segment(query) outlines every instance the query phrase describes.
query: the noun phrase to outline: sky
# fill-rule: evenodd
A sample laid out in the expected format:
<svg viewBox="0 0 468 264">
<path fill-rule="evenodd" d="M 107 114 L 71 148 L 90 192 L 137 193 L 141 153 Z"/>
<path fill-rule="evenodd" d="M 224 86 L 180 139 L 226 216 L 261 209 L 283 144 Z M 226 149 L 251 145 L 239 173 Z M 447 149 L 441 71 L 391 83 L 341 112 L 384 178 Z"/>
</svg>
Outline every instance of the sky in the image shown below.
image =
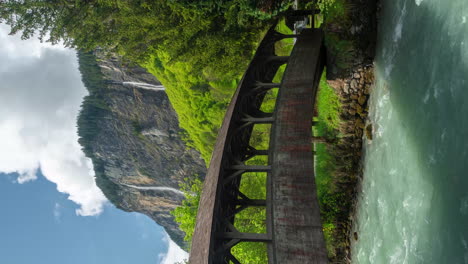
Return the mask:
<svg viewBox="0 0 468 264">
<path fill-rule="evenodd" d="M 0 220 L 0 263 L 22 264 L 27 263 L 112 263 L 150 263 L 171 264 L 188 256 L 169 239 L 163 230 L 147 217 L 139 214 L 122 212 L 110 204 L 95 183 L 91 160 L 85 157 L 78 143 L 76 121 L 82 100 L 87 93 L 81 81 L 75 51 L 59 45 L 55 46 L 35 40 L 21 40 L 19 36 L 8 36 L 9 28 L 0 24 L 0 209 L 2 213 Z M 44 261 L 37 262 L 37 256 Z"/>
</svg>

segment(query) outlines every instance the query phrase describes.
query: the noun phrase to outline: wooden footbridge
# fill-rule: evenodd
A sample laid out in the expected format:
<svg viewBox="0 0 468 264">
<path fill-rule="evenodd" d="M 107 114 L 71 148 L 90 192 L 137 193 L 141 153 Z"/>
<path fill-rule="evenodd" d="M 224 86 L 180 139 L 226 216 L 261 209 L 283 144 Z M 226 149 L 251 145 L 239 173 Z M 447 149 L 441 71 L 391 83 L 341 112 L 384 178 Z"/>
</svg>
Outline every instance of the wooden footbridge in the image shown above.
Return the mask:
<svg viewBox="0 0 468 264">
<path fill-rule="evenodd" d="M 314 177 L 312 134 L 312 122 L 316 92 L 324 64 L 323 35 L 322 30 L 312 28 L 303 30 L 298 35 L 286 35 L 278 33 L 273 26 L 266 34 L 233 97 L 220 130 L 204 185 L 190 254 L 190 263 L 194 264 L 241 263 L 230 250 L 239 243 L 252 242 L 267 244 L 268 264 L 283 264 L 328 263 L 321 222 Z M 264 207 L 266 212 L 266 233 L 247 233 L 239 231 L 235 226 L 236 214 L 250 207 Z M 265 199 L 252 199 L 239 190 L 243 176 L 252 172 L 261 172 L 267 174 Z M 249 144 L 254 126 L 259 124 L 271 124 L 269 149 L 256 149 Z M 275 51 L 275 42 L 285 38 L 296 38 L 295 46 L 290 56 L 276 56 Z M 262 111 L 261 106 L 267 91 L 274 88 L 279 88 L 275 109 L 272 113 Z M 287 64 L 281 83 L 272 82 L 278 69 L 282 64 Z M 249 160 L 256 156 L 268 156 L 264 165 L 249 165 Z"/>
</svg>

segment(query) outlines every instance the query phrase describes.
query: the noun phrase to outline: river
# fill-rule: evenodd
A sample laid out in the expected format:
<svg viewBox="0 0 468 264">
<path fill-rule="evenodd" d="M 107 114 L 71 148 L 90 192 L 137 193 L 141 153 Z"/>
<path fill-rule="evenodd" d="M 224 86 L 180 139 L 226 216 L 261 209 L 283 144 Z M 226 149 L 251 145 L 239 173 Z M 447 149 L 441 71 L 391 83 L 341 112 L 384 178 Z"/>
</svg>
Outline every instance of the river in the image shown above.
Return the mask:
<svg viewBox="0 0 468 264">
<path fill-rule="evenodd" d="M 468 263 L 468 24 L 468 0 L 382 0 L 382 10 L 376 62 L 376 85 L 370 100 L 370 116 L 374 129 L 374 140 L 365 142 L 364 175 L 354 228 L 360 237 L 352 245 L 353 263 L 392 264 L 432 263 L 443 264 Z"/>
</svg>

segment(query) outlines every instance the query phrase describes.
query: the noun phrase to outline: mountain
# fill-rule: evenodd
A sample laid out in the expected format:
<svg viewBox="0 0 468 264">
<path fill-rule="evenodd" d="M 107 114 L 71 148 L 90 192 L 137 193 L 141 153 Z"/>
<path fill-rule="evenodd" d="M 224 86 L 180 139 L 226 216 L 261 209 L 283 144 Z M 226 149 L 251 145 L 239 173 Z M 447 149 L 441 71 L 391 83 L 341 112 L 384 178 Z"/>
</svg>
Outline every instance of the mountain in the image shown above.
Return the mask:
<svg viewBox="0 0 468 264">
<path fill-rule="evenodd" d="M 129 212 L 139 212 L 147 215 L 164 228 L 172 239 L 181 247 L 186 247 L 183 239 L 184 233 L 180 231 L 170 211 L 179 205 L 185 196 L 179 189 L 179 184 L 186 178 L 195 177 L 204 178 L 206 167 L 198 152 L 187 147 L 183 140 L 183 131 L 179 128 L 177 116 L 168 99 L 160 82 L 142 68 L 137 66 L 127 65 L 117 56 L 105 56 L 100 50 L 92 53 L 78 52 L 79 66 L 83 82 L 90 93 L 84 99 L 78 121 L 79 141 L 87 157 L 92 158 L 97 184 L 106 196 L 116 207 Z"/>
</svg>

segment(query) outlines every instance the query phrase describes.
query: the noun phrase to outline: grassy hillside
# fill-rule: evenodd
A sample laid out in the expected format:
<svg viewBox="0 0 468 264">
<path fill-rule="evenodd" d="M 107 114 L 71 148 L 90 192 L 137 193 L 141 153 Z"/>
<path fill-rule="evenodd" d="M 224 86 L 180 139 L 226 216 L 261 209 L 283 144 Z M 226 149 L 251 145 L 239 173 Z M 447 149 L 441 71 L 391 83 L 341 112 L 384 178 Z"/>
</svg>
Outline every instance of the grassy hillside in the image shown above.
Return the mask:
<svg viewBox="0 0 468 264">
<path fill-rule="evenodd" d="M 187 140 L 189 145 L 200 151 L 205 162 L 209 164 L 218 129 L 224 117 L 224 113 L 241 78 L 255 52 L 255 48 L 264 36 L 266 26 L 259 30 L 255 30 L 233 37 L 225 36 L 224 42 L 217 44 L 226 46 L 221 55 L 209 50 L 205 56 L 198 55 L 182 61 L 174 61 L 168 53 L 160 50 L 155 52 L 144 66 L 166 86 L 166 91 L 179 117 L 180 126 L 187 132 Z M 290 54 L 292 40 L 288 39 L 278 43 L 278 55 Z M 279 32 L 289 33 L 291 32 L 282 22 L 278 27 Z M 231 41 L 236 38 L 235 44 Z M 210 58 L 209 64 L 206 57 Z"/>
</svg>

